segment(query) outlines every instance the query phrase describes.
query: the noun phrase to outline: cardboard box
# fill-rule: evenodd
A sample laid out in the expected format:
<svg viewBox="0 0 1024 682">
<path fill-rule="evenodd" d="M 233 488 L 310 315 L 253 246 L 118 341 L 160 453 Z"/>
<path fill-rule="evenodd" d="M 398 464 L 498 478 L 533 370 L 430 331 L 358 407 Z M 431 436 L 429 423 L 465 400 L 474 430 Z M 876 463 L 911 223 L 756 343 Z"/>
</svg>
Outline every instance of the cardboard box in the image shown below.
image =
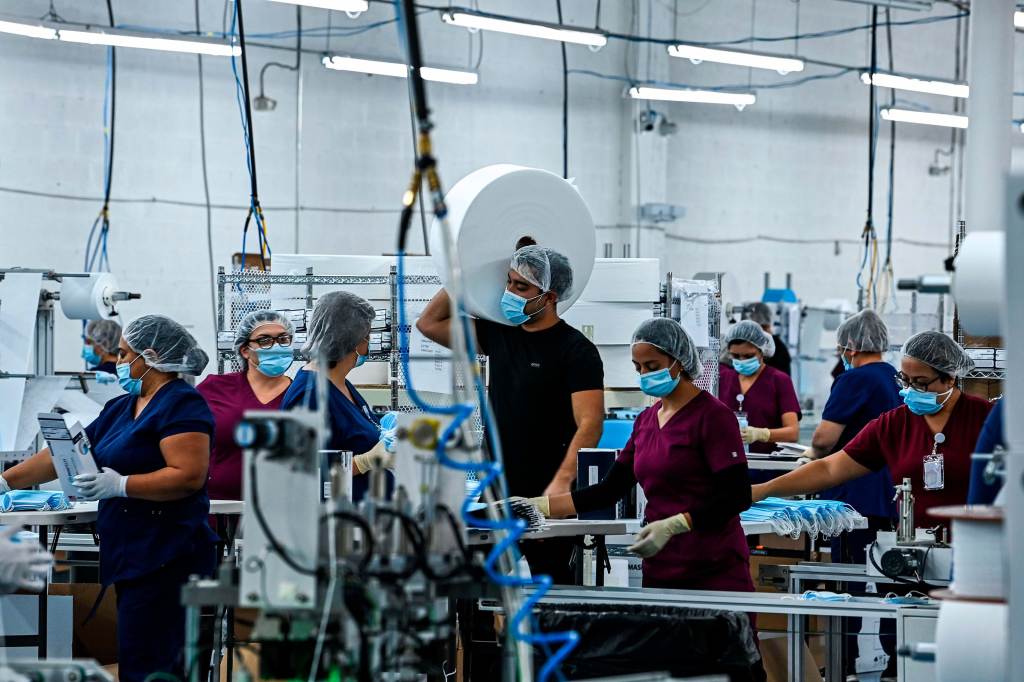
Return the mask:
<svg viewBox="0 0 1024 682">
<path fill-rule="evenodd" d="M 653 317 L 653 304 L 648 302 L 600 302 L 578 301 L 561 316 L 571 326 L 580 331 L 598 346 L 607 345 L 629 345 L 634 331 L 641 323 Z"/>
<path fill-rule="evenodd" d="M 658 300 L 660 293 L 660 261 L 656 258 L 597 258 L 589 281 L 581 296 L 581 301 L 626 302 L 653 302 Z"/>
<path fill-rule="evenodd" d="M 73 633 L 72 650 L 74 658 L 86 658 L 95 659 L 102 665 L 114 664 L 117 660 L 117 645 L 116 628 L 117 620 L 116 597 L 116 588 L 112 586 L 107 590 L 93 617 L 88 623 L 84 622 L 92 609 L 101 590 L 101 585 L 90 583 L 51 583 L 49 593 L 56 595 L 70 595 L 73 600 Z"/>
</svg>

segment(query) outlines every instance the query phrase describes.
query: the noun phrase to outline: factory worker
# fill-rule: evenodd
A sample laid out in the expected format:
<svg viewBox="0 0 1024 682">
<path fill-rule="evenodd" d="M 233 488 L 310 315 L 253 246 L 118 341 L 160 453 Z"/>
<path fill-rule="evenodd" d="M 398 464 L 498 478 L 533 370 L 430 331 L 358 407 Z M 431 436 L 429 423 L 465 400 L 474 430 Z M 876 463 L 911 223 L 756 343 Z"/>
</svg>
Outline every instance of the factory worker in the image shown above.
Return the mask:
<svg viewBox="0 0 1024 682">
<path fill-rule="evenodd" d="M 558 518 L 614 505 L 639 483 L 646 497 L 646 524 L 629 550 L 643 556 L 643 587 L 745 591 L 754 591 L 748 563 L 749 549 L 738 514 L 750 506 L 748 470 L 736 419 L 732 411 L 693 382 L 703 374 L 700 353 L 686 331 L 676 321 L 666 318 L 655 318 L 641 323 L 632 336 L 632 357 L 643 393 L 660 400 L 637 416 L 630 439 L 601 483 L 565 494 L 530 499 L 544 515 Z"/>
<path fill-rule="evenodd" d="M 91 320 L 86 326 L 83 346 L 81 354 L 87 365 L 89 371 L 101 372 L 114 377 L 116 370 L 117 354 L 118 346 L 121 336 L 121 326 L 112 319 Z"/>
<path fill-rule="evenodd" d="M 883 320 L 873 311 L 865 310 L 847 319 L 837 330 L 837 353 L 845 369 L 834 382 L 819 425 L 813 434 L 810 458 L 821 458 L 842 450 L 870 422 L 882 414 L 898 407 L 903 402 L 893 378 L 897 370 L 881 357 L 889 348 L 888 330 Z M 842 534 L 832 539 L 832 562 L 862 563 L 866 560 L 865 547 L 873 541 L 878 530 L 891 530 L 895 511 L 893 488 L 888 468 L 883 466 L 881 470 L 821 492 L 821 497 L 848 503 L 868 520 L 868 528 Z"/>
<path fill-rule="evenodd" d="M 20 539 L 17 534 L 22 530 L 19 526 L 0 526 L 0 595 L 7 594 L 20 590 L 40 592 L 45 586 L 48 573 L 54 558 L 34 539 Z"/>
<path fill-rule="evenodd" d="M 914 498 L 915 525 L 922 528 L 945 524 L 946 520 L 929 517 L 927 510 L 932 507 L 963 504 L 967 501 L 972 452 L 990 409 L 988 401 L 963 393 L 956 385 L 957 378 L 965 376 L 975 365 L 962 348 L 947 335 L 934 331 L 924 331 L 913 336 L 904 343 L 900 370 L 896 375 L 904 405 L 883 414 L 871 422 L 840 451 L 766 483 L 753 486 L 753 499 L 760 500 L 771 495 L 781 497 L 819 492 L 888 467 L 894 486 L 907 477 L 911 480 Z"/>
<path fill-rule="evenodd" d="M 379 421 L 363 398 L 347 378 L 350 372 L 364 363 L 369 353 L 369 341 L 371 325 L 375 317 L 375 310 L 369 302 L 350 292 L 334 291 L 319 297 L 309 322 L 307 341 L 303 349 L 313 361 L 299 371 L 284 396 L 280 409 L 289 410 L 303 406 L 317 410 L 316 372 L 320 371 L 319 362 L 325 361 L 331 431 L 328 449 L 350 451 L 355 455 L 353 461 L 355 474 L 362 474 L 379 464 L 387 467 L 390 458 L 386 449 L 393 444 L 392 437 L 383 433 Z M 363 498 L 368 487 L 367 477 L 361 476 L 353 480 L 353 500 L 357 502 Z"/>
<path fill-rule="evenodd" d="M 776 350 L 773 338 L 752 320 L 744 320 L 730 328 L 723 339 L 723 346 L 728 350 L 732 368 L 721 368 L 718 395 L 724 404 L 734 411 L 739 411 L 742 404 L 737 396 L 743 395 L 742 406 L 748 425 L 742 432 L 744 442 L 750 444 L 749 451 L 753 453 L 772 453 L 776 442 L 793 442 L 798 441 L 801 410 L 792 381 L 789 376 L 765 363 L 765 359 L 771 357 Z"/>
<path fill-rule="evenodd" d="M 208 404 L 214 416 L 215 428 L 211 452 L 208 492 L 211 499 L 226 500 L 242 500 L 243 456 L 234 436 L 235 429 L 247 410 L 279 410 L 291 380 L 285 373 L 292 364 L 294 327 L 287 317 L 276 311 L 261 310 L 249 313 L 237 325 L 233 345 L 243 368 L 238 372 L 209 376 L 196 387 Z"/>
<path fill-rule="evenodd" d="M 982 427 L 974 453 L 989 454 L 1006 449 L 1006 442 L 1003 419 L 1004 402 L 1001 397 L 992 403 L 992 408 Z M 1003 480 L 998 476 L 990 482 L 985 480 L 985 472 L 990 460 L 980 458 L 972 461 L 968 499 L 967 504 L 993 504 L 1003 485 Z"/>
<path fill-rule="evenodd" d="M 125 394 L 108 401 L 100 414 L 86 429 L 100 473 L 81 475 L 74 480 L 85 499 L 100 500 L 98 521 L 100 576 L 104 588 L 116 585 L 118 615 L 119 677 L 123 682 L 140 681 L 157 672 L 182 678 L 185 612 L 180 600 L 181 589 L 191 575 L 210 575 L 214 571 L 216 536 L 208 525 L 209 504 L 206 483 L 214 421 L 203 397 L 178 375 L 199 375 L 209 360 L 194 338 L 179 323 L 160 315 L 145 315 L 128 324 L 119 343 L 117 375 Z M 4 473 L 0 481 L 0 490 L 25 488 L 57 478 L 48 448 Z"/>
<path fill-rule="evenodd" d="M 501 307 L 511 326 L 477 318 L 474 325 L 479 351 L 489 357 L 489 398 L 498 428 L 508 489 L 511 495 L 527 497 L 568 493 L 576 477 L 578 449 L 596 447 L 603 429 L 603 365 L 595 344 L 559 317 L 556 304 L 570 295 L 573 284 L 573 269 L 565 256 L 549 248 L 530 244 L 516 250 L 510 262 L 504 289 L 496 282 L 494 296 L 501 299 Z M 574 542 L 560 539 L 526 543 L 523 549 L 533 574 L 549 574 L 558 585 L 574 581 L 569 565 Z M 424 310 L 416 325 L 425 336 L 445 346 L 450 346 L 450 303 L 446 291 L 440 291 Z"/>
<path fill-rule="evenodd" d="M 774 333 L 773 322 L 773 314 L 771 308 L 761 301 L 751 304 L 748 310 L 748 318 L 758 324 L 765 332 L 771 336 L 775 345 L 775 352 L 769 357 L 765 357 L 765 364 L 791 376 L 791 357 L 788 348 L 781 337 Z"/>
</svg>

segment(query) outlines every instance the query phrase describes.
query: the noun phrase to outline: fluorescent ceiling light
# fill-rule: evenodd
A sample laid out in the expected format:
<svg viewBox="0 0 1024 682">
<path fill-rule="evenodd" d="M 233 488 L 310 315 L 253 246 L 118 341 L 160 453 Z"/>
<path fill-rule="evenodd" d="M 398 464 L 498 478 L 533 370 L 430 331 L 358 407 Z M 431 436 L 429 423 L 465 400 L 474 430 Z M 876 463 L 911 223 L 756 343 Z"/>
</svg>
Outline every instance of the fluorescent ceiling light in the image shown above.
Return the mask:
<svg viewBox="0 0 1024 682">
<path fill-rule="evenodd" d="M 530 37 L 587 45 L 595 48 L 602 47 L 607 44 L 607 35 L 602 31 L 567 27 L 563 25 L 517 19 L 507 19 L 481 14 L 462 11 L 444 11 L 441 16 L 442 20 L 449 24 L 475 30 L 488 30 Z"/>
<path fill-rule="evenodd" d="M 136 48 L 215 56 L 239 56 L 242 48 L 225 41 L 188 37 L 159 37 L 149 34 L 112 29 L 75 30 L 60 28 L 57 35 L 61 41 L 84 44 L 131 48 Z"/>
<path fill-rule="evenodd" d="M 869 72 L 862 72 L 860 77 L 864 84 L 870 85 L 873 80 L 876 86 L 881 87 L 962 98 L 969 98 L 969 86 L 965 83 L 946 81 L 930 80 L 888 73 L 875 72 L 873 79 Z"/>
<path fill-rule="evenodd" d="M 321 61 L 327 69 L 402 78 L 407 78 L 409 67 L 405 63 L 340 56 L 325 57 Z M 425 66 L 420 70 L 424 80 L 462 85 L 475 85 L 478 81 L 478 74 L 474 72 Z"/>
<path fill-rule="evenodd" d="M 628 92 L 629 96 L 635 99 L 642 99 L 668 101 L 723 104 L 731 104 L 741 109 L 756 102 L 756 96 L 752 93 L 723 92 L 717 91 L 689 89 L 678 89 L 643 87 L 631 87 Z"/>
<path fill-rule="evenodd" d="M 1014 14 L 1014 22 L 1015 28 L 1020 28 L 1024 29 L 1024 12 L 1020 11 L 1016 11 Z"/>
<path fill-rule="evenodd" d="M 869 5 L 875 5 L 882 8 L 901 9 L 919 11 L 925 10 L 929 11 L 933 8 L 933 4 L 932 0 L 845 0 L 843 1 Z"/>
<path fill-rule="evenodd" d="M 893 108 L 882 108 L 881 117 L 886 120 L 892 121 L 958 128 L 968 128 L 968 117 L 963 115 L 945 114 Z"/>
<path fill-rule="evenodd" d="M 315 8 L 351 12 L 364 12 L 368 10 L 368 0 L 273 0 L 271 1 L 287 4 L 298 5 Z"/>
<path fill-rule="evenodd" d="M 27 23 L 16 21 L 0 20 L 0 33 L 4 33 L 28 37 L 44 39 L 57 39 L 57 32 L 54 28 L 38 23 Z"/>
<path fill-rule="evenodd" d="M 667 50 L 669 55 L 674 57 L 688 59 L 696 65 L 704 61 L 756 68 L 773 70 L 783 74 L 802 71 L 804 67 L 804 61 L 798 58 L 784 57 L 741 51 L 714 49 L 692 45 L 680 44 L 668 46 Z"/>
</svg>

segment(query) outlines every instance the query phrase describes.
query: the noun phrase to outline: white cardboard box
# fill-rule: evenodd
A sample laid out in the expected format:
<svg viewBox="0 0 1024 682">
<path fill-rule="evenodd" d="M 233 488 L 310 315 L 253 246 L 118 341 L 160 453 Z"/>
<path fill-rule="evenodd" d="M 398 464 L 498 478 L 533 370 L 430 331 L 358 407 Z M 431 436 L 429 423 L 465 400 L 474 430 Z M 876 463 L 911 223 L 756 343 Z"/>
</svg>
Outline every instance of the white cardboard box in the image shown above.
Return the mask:
<svg viewBox="0 0 1024 682">
<path fill-rule="evenodd" d="M 658 300 L 660 292 L 660 260 L 652 258 L 596 258 L 591 277 L 581 296 L 582 301 L 632 302 L 653 302 Z"/>
<path fill-rule="evenodd" d="M 597 345 L 621 345 L 630 343 L 634 330 L 643 322 L 653 317 L 652 302 L 601 302 L 579 301 L 565 313 L 562 318 L 569 324 L 580 331 Z"/>
</svg>

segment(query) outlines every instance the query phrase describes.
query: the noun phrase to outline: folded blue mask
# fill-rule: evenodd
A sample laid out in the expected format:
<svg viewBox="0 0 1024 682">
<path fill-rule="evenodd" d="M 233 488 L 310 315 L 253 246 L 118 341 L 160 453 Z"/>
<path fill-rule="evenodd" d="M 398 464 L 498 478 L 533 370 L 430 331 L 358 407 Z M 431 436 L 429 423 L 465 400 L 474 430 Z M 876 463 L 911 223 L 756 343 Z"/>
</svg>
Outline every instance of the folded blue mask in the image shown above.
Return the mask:
<svg viewBox="0 0 1024 682">
<path fill-rule="evenodd" d="M 7 492 L 0 496 L 0 512 L 39 511 L 57 511 L 69 509 L 71 505 L 67 497 L 61 492 L 42 490 L 19 490 Z"/>
</svg>

